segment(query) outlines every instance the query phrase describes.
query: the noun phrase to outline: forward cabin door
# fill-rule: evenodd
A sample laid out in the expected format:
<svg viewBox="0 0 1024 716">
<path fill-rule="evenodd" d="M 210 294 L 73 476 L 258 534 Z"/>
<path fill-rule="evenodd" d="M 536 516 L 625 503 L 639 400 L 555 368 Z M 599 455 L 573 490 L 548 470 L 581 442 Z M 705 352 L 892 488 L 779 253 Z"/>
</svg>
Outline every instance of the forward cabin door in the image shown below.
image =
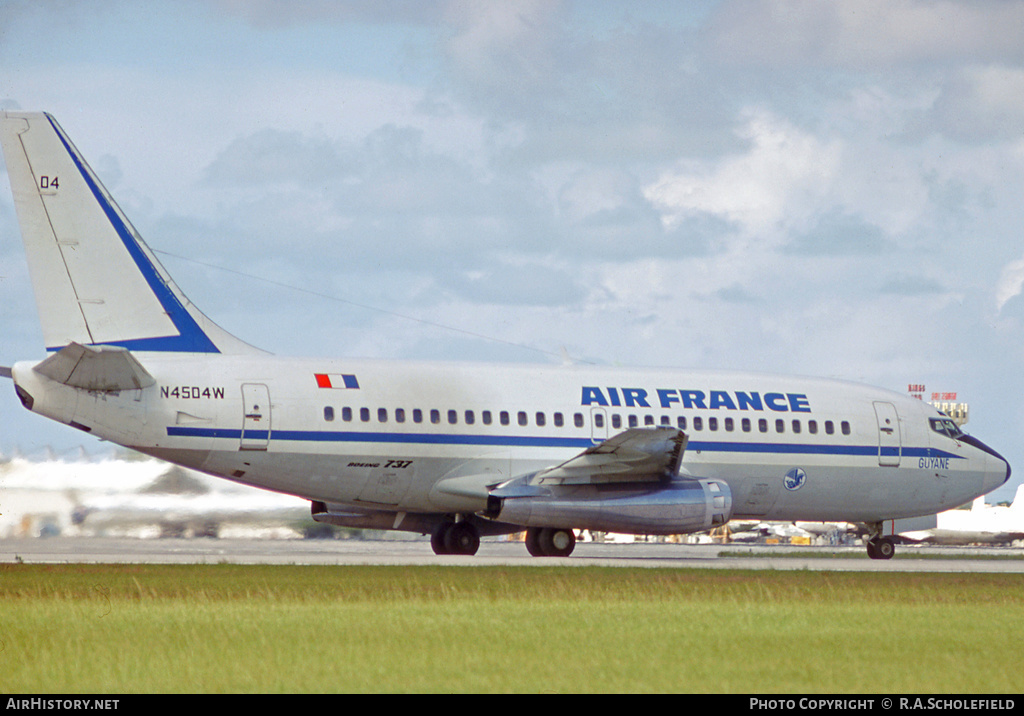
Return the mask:
<svg viewBox="0 0 1024 716">
<path fill-rule="evenodd" d="M 269 389 L 265 384 L 242 384 L 243 402 L 243 423 L 240 446 L 240 450 L 267 450 L 271 431 L 271 407 Z"/>
<path fill-rule="evenodd" d="M 879 434 L 879 466 L 899 466 L 901 458 L 901 435 L 898 415 L 895 407 L 892 403 L 884 402 L 875 402 L 874 407 L 876 415 Z"/>
</svg>

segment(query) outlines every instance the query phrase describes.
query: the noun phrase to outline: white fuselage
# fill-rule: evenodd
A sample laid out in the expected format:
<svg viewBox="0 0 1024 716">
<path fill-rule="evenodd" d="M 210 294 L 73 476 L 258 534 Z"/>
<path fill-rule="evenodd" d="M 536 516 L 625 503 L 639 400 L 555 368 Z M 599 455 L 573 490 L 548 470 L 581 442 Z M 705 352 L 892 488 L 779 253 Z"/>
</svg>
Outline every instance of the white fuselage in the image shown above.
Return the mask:
<svg viewBox="0 0 1024 716">
<path fill-rule="evenodd" d="M 87 392 L 50 381 L 22 362 L 13 369 L 16 383 L 34 398 L 33 410 L 120 444 L 229 479 L 314 500 L 415 513 L 457 511 L 459 507 L 431 489 L 443 478 L 487 474 L 497 482 L 557 464 L 631 426 L 678 426 L 689 438 L 681 473 L 726 482 L 732 492 L 734 516 L 776 520 L 873 522 L 938 512 L 971 500 L 1003 483 L 1007 476 L 1006 462 L 978 447 L 931 430 L 928 417 L 939 415 L 931 406 L 897 393 L 839 381 L 741 373 L 406 362 L 298 359 L 155 353 L 138 355 L 157 385 L 114 393 Z"/>
</svg>

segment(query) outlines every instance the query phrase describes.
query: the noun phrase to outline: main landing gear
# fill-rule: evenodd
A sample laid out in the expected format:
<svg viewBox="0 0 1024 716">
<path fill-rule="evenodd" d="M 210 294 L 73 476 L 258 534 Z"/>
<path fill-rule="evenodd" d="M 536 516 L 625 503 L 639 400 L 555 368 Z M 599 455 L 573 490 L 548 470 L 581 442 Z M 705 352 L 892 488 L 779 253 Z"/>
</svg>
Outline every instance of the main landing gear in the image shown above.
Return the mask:
<svg viewBox="0 0 1024 716">
<path fill-rule="evenodd" d="M 459 522 L 442 522 L 435 529 L 431 537 L 431 545 L 435 554 L 440 555 L 475 555 L 480 545 L 480 536 L 478 530 L 472 523 L 465 521 Z"/>
<path fill-rule="evenodd" d="M 532 556 L 567 557 L 572 553 L 576 542 L 575 534 L 572 529 L 554 528 L 528 528 L 525 541 L 527 549 Z"/>
<path fill-rule="evenodd" d="M 463 520 L 458 522 L 446 521 L 437 525 L 431 536 L 431 546 L 436 555 L 474 555 L 478 551 L 480 543 L 480 534 L 476 526 L 470 521 Z M 573 551 L 577 540 L 572 529 L 560 528 L 528 528 L 525 541 L 528 552 L 533 556 L 568 557 Z"/>
</svg>

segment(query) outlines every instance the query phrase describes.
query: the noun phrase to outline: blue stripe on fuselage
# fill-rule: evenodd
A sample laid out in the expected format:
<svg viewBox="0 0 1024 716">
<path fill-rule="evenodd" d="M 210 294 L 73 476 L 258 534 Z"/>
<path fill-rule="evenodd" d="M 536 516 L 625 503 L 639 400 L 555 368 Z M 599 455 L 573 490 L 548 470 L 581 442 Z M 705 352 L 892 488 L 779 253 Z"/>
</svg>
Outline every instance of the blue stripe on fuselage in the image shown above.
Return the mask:
<svg viewBox="0 0 1024 716">
<path fill-rule="evenodd" d="M 596 444 L 590 438 L 468 434 L 331 431 L 274 430 L 269 435 L 267 431 L 247 431 L 246 437 L 280 441 L 301 442 L 387 443 L 399 445 L 407 444 L 512 447 L 536 447 L 585 449 Z M 690 440 L 686 450 L 720 453 L 869 456 L 876 456 L 880 453 L 877 445 L 800 444 L 756 442 L 700 441 Z M 241 439 L 242 431 L 237 429 L 167 426 L 167 435 L 173 437 L 187 437 Z M 963 458 L 935 448 L 904 447 L 898 454 L 893 447 L 893 455 L 899 454 L 907 458 Z"/>
</svg>

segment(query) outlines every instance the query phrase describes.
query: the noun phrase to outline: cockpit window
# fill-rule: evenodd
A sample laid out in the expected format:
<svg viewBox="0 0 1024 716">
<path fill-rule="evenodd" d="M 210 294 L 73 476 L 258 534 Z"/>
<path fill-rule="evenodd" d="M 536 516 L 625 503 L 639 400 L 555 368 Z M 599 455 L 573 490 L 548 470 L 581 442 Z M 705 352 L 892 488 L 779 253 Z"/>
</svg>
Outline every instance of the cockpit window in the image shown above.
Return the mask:
<svg viewBox="0 0 1024 716">
<path fill-rule="evenodd" d="M 954 421 L 949 418 L 931 418 L 930 423 L 931 427 L 934 431 L 957 440 L 963 437 L 963 433 Z"/>
</svg>

